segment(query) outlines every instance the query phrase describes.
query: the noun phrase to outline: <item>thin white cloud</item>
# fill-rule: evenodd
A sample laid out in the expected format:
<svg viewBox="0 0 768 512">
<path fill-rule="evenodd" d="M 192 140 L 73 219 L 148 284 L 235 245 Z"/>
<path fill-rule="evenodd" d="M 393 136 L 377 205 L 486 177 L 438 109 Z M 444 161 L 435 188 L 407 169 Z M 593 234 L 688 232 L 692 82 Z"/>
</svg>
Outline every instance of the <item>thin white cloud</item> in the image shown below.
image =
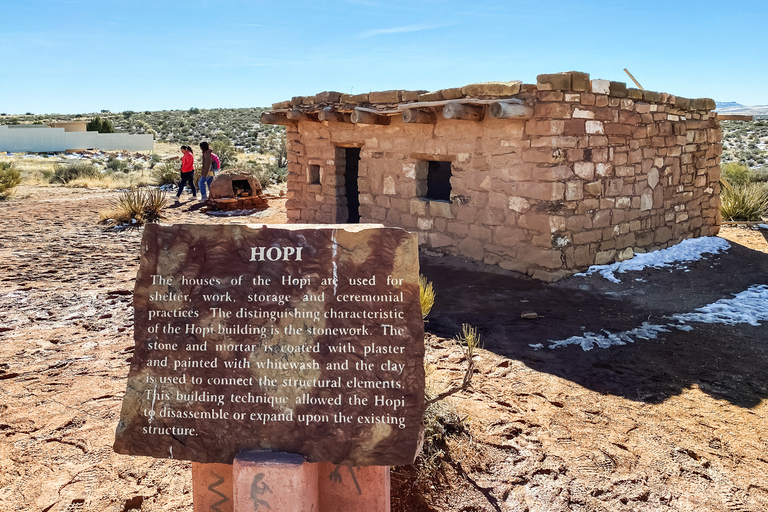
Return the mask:
<svg viewBox="0 0 768 512">
<path fill-rule="evenodd" d="M 415 25 L 378 29 L 368 31 L 358 34 L 357 38 L 365 38 L 383 35 L 399 33 L 415 32 L 440 28 L 452 25 L 453 24 L 417 24 Z"/>
</svg>

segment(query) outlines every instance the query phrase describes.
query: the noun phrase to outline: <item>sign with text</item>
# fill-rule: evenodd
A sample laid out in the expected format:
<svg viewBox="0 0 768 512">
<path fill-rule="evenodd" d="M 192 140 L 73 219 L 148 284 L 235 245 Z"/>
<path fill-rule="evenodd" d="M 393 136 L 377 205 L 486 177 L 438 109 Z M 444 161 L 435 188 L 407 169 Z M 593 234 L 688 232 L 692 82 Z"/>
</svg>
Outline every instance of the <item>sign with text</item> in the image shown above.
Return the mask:
<svg viewBox="0 0 768 512">
<path fill-rule="evenodd" d="M 189 460 L 206 463 L 230 463 L 241 450 L 267 450 L 303 454 L 309 461 L 356 465 L 396 465 L 412 463 L 420 447 L 423 430 L 424 392 L 424 341 L 418 282 L 418 246 L 416 235 L 400 229 L 361 225 L 311 226 L 184 225 L 164 226 L 146 225 L 135 291 L 135 347 L 114 446 L 117 453 Z"/>
</svg>

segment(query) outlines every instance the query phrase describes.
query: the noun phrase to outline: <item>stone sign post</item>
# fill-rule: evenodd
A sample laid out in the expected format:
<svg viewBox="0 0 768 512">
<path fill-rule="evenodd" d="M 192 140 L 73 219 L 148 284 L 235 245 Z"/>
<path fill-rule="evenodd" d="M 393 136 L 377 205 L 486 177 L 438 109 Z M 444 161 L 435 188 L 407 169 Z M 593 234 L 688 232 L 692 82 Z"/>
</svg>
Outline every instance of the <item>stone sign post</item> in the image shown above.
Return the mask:
<svg viewBox="0 0 768 512">
<path fill-rule="evenodd" d="M 189 460 L 200 463 L 232 463 L 239 452 L 261 450 L 302 455 L 308 461 L 353 466 L 384 466 L 413 463 L 423 438 L 424 382 L 424 346 L 418 282 L 418 245 L 415 235 L 400 229 L 366 225 L 308 226 L 185 225 L 163 226 L 151 224 L 145 228 L 135 292 L 135 347 L 114 446 L 117 453 Z"/>
</svg>

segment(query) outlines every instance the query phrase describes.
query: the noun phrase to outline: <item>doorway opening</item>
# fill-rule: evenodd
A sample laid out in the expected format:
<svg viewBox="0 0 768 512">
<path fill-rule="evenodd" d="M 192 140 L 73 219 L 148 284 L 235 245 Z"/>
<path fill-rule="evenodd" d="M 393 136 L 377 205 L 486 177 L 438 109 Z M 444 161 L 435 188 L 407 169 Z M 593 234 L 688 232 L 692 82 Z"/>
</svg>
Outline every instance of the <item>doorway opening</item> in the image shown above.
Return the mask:
<svg viewBox="0 0 768 512">
<path fill-rule="evenodd" d="M 360 207 L 359 198 L 358 179 L 359 173 L 360 148 L 343 148 L 344 152 L 345 161 L 344 178 L 348 212 L 347 223 L 360 223 L 359 205 Z"/>
</svg>

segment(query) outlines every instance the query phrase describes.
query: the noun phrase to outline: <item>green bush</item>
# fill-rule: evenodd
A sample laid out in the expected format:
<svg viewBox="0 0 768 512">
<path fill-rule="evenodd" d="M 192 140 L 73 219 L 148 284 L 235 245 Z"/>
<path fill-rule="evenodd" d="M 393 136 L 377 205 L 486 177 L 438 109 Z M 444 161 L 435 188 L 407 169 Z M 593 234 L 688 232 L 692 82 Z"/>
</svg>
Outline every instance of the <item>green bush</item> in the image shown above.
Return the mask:
<svg viewBox="0 0 768 512">
<path fill-rule="evenodd" d="M 114 172 L 128 172 L 129 167 L 128 162 L 124 160 L 120 160 L 116 158 L 110 157 L 106 165 L 106 168 Z"/>
<path fill-rule="evenodd" d="M 765 185 L 756 183 L 741 185 L 733 185 L 725 184 L 721 193 L 721 213 L 724 220 L 729 221 L 760 221 L 764 215 L 768 212 L 768 189 Z"/>
<path fill-rule="evenodd" d="M 224 169 L 233 166 L 236 162 L 236 151 L 232 142 L 228 139 L 219 137 L 214 140 L 210 143 L 210 149 L 219 157 L 222 169 Z"/>
<path fill-rule="evenodd" d="M 159 164 L 152 168 L 151 175 L 158 186 L 167 185 L 175 185 L 180 178 L 180 164 L 177 162 L 166 162 Z"/>
<path fill-rule="evenodd" d="M 95 178 L 100 177 L 100 172 L 92 162 L 73 162 L 75 163 L 56 164 L 54 167 L 54 172 L 50 180 L 51 183 L 61 183 L 66 184 L 73 180 L 80 178 Z"/>
<path fill-rule="evenodd" d="M 280 168 L 273 164 L 268 164 L 261 162 L 257 162 L 251 160 L 243 164 L 238 164 L 238 169 L 246 172 L 254 176 L 264 190 L 268 185 L 285 182 L 287 179 L 287 169 Z"/>
<path fill-rule="evenodd" d="M 21 183 L 20 173 L 12 162 L 0 162 L 0 198 L 5 198 L 9 196 L 14 188 Z"/>
<path fill-rule="evenodd" d="M 748 166 L 739 162 L 731 162 L 726 164 L 721 164 L 721 176 L 731 185 L 735 186 L 748 184 L 750 171 Z"/>
<path fill-rule="evenodd" d="M 98 116 L 87 123 L 86 128 L 87 131 L 96 131 L 100 133 L 114 133 L 114 129 L 111 121 L 105 119 L 103 120 Z"/>
</svg>

